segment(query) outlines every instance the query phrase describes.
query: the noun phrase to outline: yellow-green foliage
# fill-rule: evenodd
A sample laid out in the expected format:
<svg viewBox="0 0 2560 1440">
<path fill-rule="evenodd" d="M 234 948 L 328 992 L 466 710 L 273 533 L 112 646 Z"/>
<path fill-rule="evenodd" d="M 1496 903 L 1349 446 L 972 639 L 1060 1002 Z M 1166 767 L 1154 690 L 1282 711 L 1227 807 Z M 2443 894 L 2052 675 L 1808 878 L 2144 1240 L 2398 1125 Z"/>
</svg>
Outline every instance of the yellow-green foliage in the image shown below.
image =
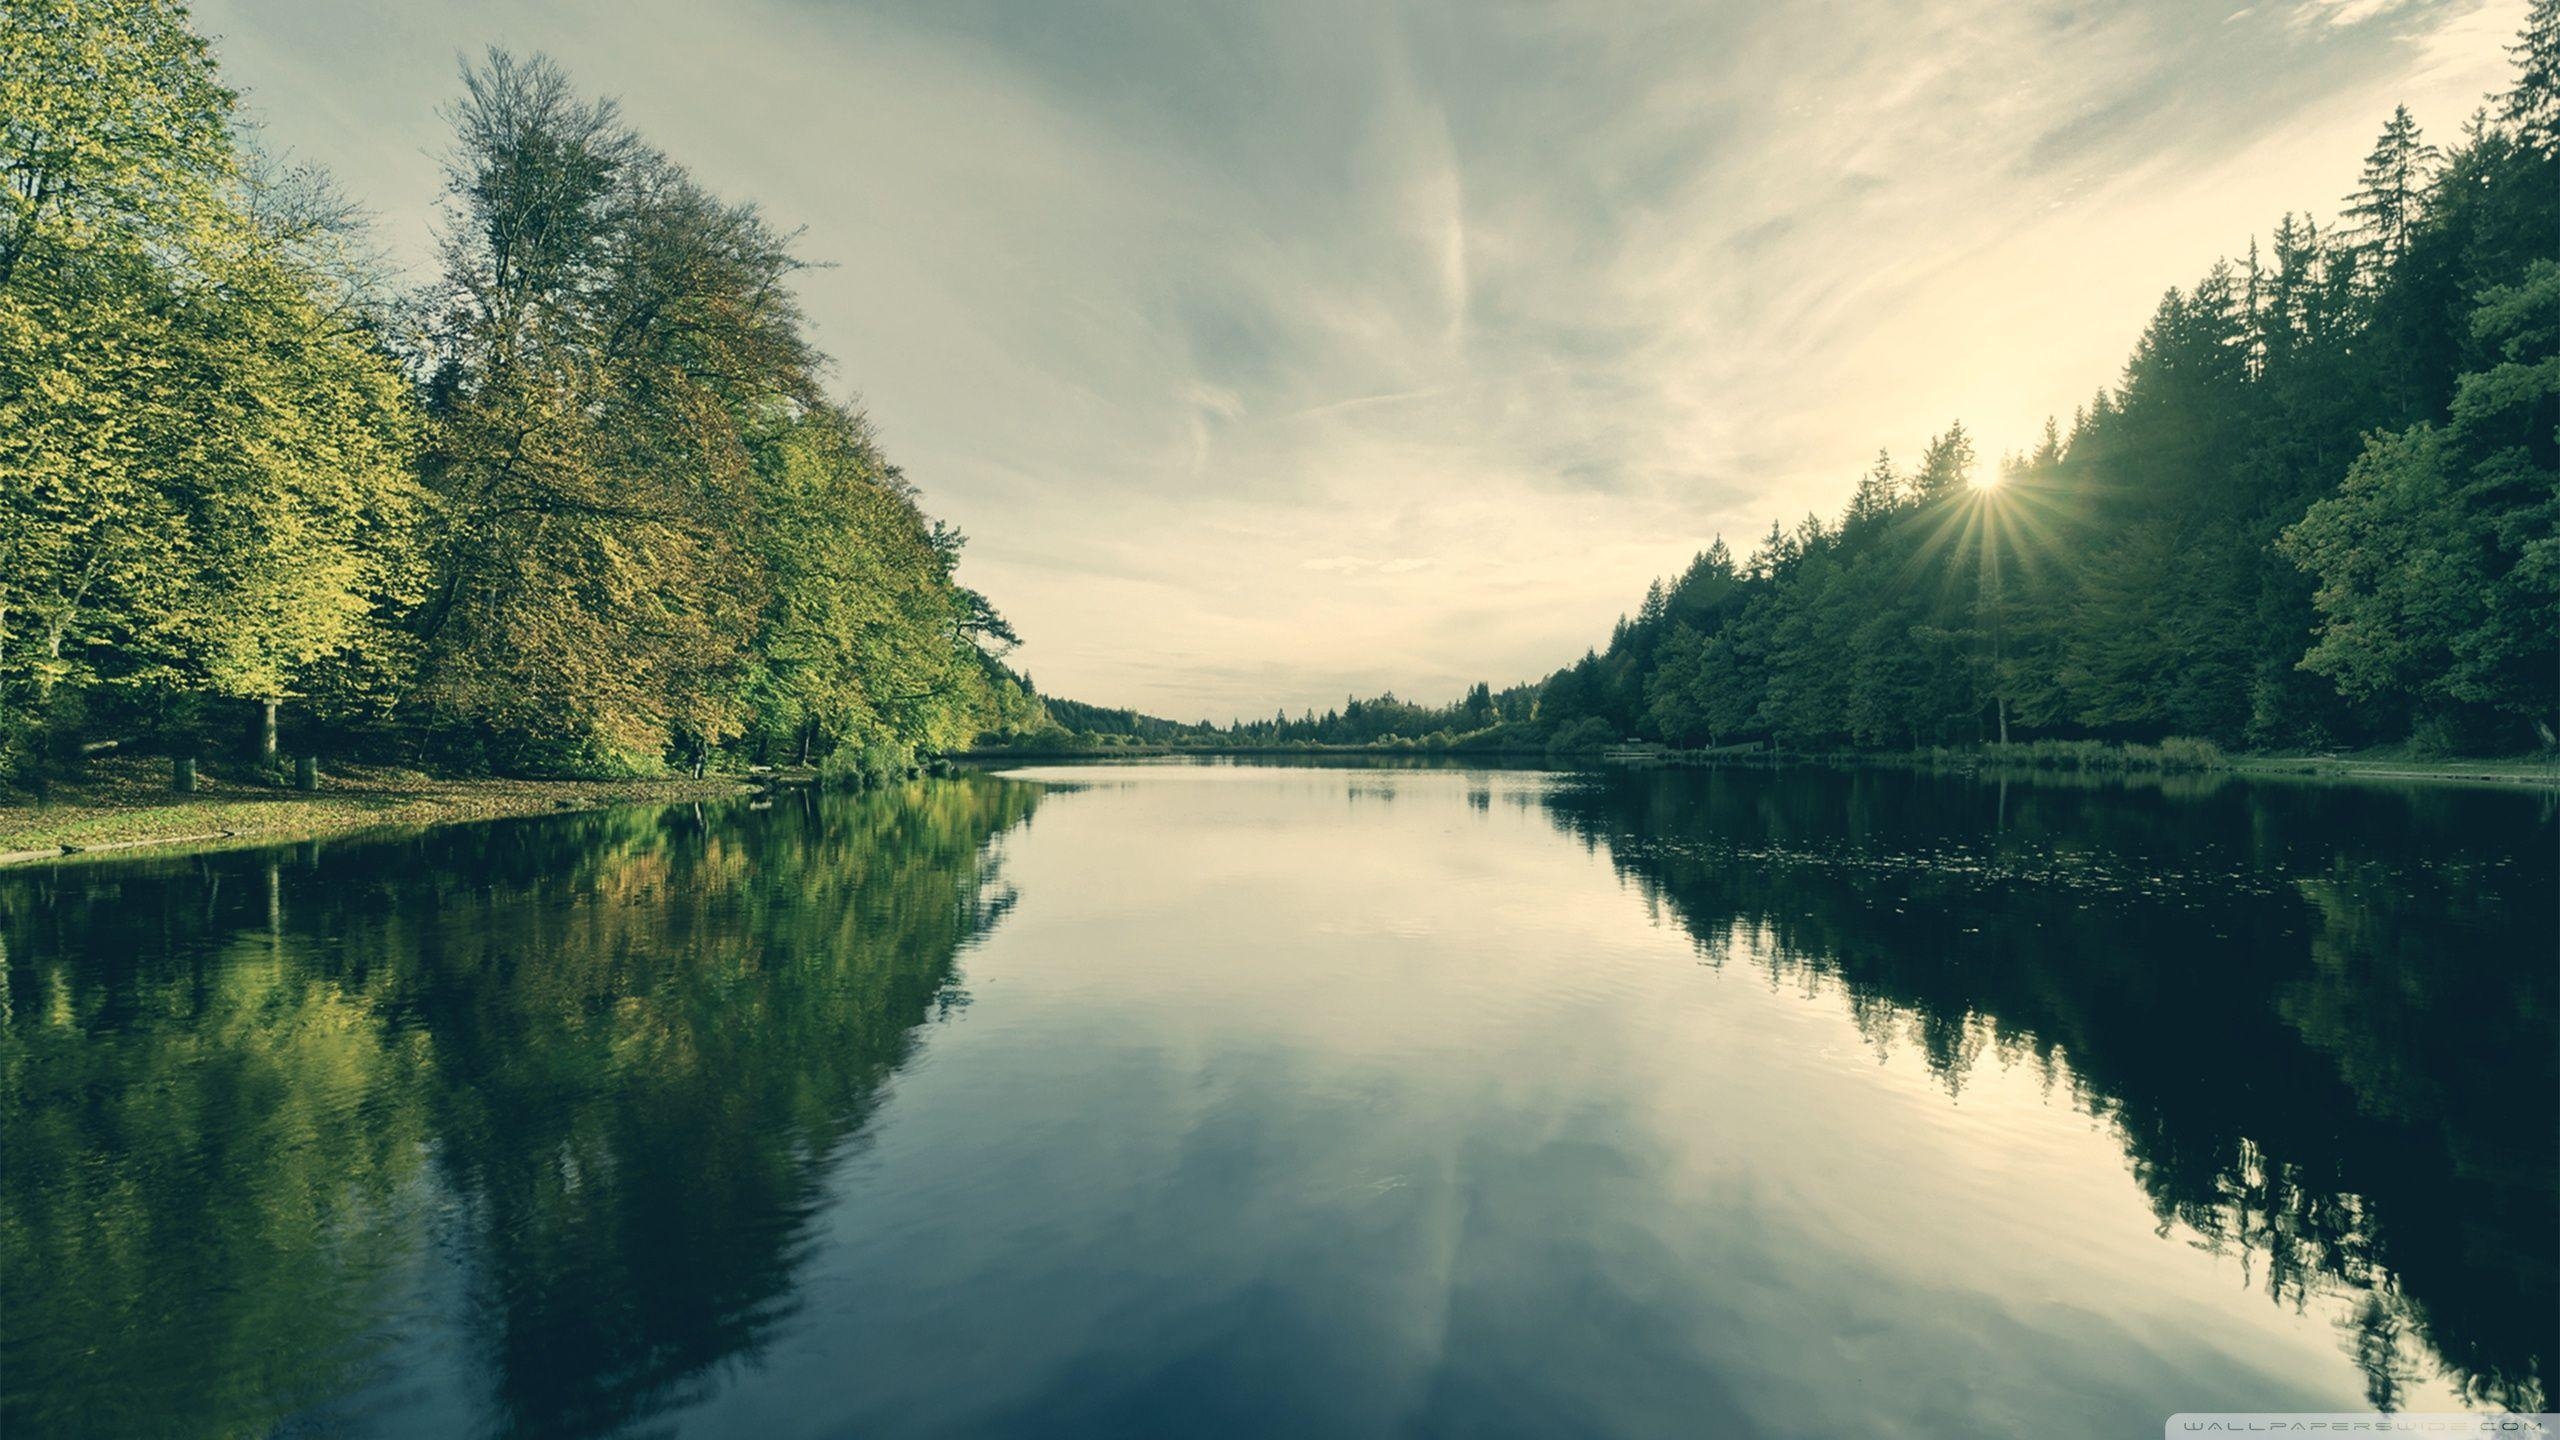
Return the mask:
<svg viewBox="0 0 2560 1440">
<path fill-rule="evenodd" d="M 189 699 L 302 700 L 353 738 L 388 719 L 418 752 L 508 769 L 648 773 L 742 737 L 810 759 L 837 748 L 887 762 L 1040 718 L 1038 703 L 987 654 L 1012 635 L 985 601 L 953 580 L 960 537 L 928 520 L 857 414 L 828 399 L 788 281 L 800 263 L 751 206 L 722 202 L 547 63 L 494 54 L 467 73 L 451 164 L 443 274 L 398 334 L 356 264 L 344 211 L 310 175 L 270 178 L 234 137 L 233 100 L 180 6 L 160 0 L 21 0 L 0 8 L 0 681 L 0 763 L 65 751 L 80 717 L 108 707 L 174 745 L 192 745 Z"/>
</svg>

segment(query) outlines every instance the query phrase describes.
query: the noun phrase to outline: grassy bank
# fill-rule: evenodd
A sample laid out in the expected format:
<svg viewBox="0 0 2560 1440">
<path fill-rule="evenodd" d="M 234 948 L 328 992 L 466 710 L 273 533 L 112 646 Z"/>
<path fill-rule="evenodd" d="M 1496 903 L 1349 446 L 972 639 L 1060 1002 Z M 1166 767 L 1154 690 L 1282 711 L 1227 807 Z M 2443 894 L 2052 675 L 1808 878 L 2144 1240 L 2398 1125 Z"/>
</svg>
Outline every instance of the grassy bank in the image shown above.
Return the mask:
<svg viewBox="0 0 2560 1440">
<path fill-rule="evenodd" d="M 201 773 L 197 792 L 183 795 L 170 789 L 166 761 L 124 760 L 94 764 L 78 783 L 59 785 L 45 804 L 19 794 L 0 801 L 0 863 L 147 846 L 270 842 L 382 827 L 408 827 L 648 801 L 668 802 L 736 796 L 743 789 L 739 778 L 549 781 L 437 778 L 406 770 L 354 766 L 325 776 L 319 792 L 303 793 L 235 772 Z"/>
<path fill-rule="evenodd" d="M 2550 755 L 2479 758 L 2429 756 L 2393 749 L 2340 754 L 2302 755 L 2275 754 L 2234 756 L 2229 767 L 2237 773 L 2257 775 L 2290 775 L 2340 779 L 2465 781 L 2511 783 L 2560 787 L 2560 759 Z"/>
<path fill-rule="evenodd" d="M 1984 746 L 1972 751 L 1937 751 L 1937 759 L 1992 770 L 2022 769 L 2169 774 L 2231 773 L 2258 776 L 2300 776 L 2337 779 L 2479 781 L 2560 785 L 2560 762 L 2553 755 L 2500 757 L 2445 757 L 2398 747 L 2351 752 L 2226 753 L 2208 741 L 2169 737 L 2156 745 L 2114 744 L 2091 741 L 2041 741 Z"/>
<path fill-rule="evenodd" d="M 2221 774 L 2342 780 L 2479 782 L 2560 787 L 2560 758 L 2550 754 L 2501 757 L 2449 757 L 2393 748 L 2344 753 L 2227 753 L 2208 742 L 2172 737 L 2155 746 L 2088 741 L 2036 741 L 1958 749 L 1942 747 L 1908 752 L 1849 752 L 1775 755 L 1757 747 L 1742 747 L 1746 753 L 1690 751 L 1621 751 L 1606 757 L 1641 763 L 1692 764 L 1792 762 L 1913 767 L 1987 773 L 2109 776 Z"/>
</svg>

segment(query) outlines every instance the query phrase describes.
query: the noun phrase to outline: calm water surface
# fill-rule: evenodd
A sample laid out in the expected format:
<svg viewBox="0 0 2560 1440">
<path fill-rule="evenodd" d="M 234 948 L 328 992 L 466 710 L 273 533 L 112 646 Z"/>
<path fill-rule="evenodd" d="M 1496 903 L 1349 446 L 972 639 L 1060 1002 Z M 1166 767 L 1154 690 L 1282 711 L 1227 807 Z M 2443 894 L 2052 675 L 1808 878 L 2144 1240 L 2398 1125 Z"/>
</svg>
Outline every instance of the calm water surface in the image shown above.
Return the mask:
<svg viewBox="0 0 2560 1440">
<path fill-rule="evenodd" d="M 1614 774 L 1162 764 L 1041 769 L 770 805 L 610 812 L 261 851 L 0 873 L 0 1428 L 14 1436 L 1792 1435 L 2155 1435 L 2171 1410 L 2542 1407 L 2560 1350 L 2555 1048 L 2560 842 L 2547 793 L 2241 783 L 2081 788 L 1880 772 Z"/>
</svg>

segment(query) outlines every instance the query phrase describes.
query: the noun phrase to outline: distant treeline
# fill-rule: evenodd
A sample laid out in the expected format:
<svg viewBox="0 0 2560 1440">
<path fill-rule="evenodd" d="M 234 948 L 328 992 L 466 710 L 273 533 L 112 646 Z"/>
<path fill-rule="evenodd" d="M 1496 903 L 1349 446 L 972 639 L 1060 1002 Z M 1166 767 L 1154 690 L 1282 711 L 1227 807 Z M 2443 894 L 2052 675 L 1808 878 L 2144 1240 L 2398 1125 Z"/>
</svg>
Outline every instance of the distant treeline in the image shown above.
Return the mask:
<svg viewBox="0 0 2560 1440">
<path fill-rule="evenodd" d="M 1400 700 L 1391 693 L 1372 699 L 1347 698 L 1343 706 L 1319 716 L 1310 710 L 1295 719 L 1282 711 L 1266 721 L 1180 722 L 1121 708 L 1106 708 L 1053 697 L 1041 699 L 1051 728 L 1025 731 L 1009 738 L 1024 747 L 1092 748 L 1097 742 L 1116 741 L 1179 747 L 1339 746 L 1435 740 L 1445 746 L 1464 736 L 1490 737 L 1504 713 L 1529 714 L 1536 706 L 1536 687 L 1524 685 L 1498 695 L 1480 683 L 1455 705 L 1430 707 Z"/>
<path fill-rule="evenodd" d="M 207 46 L 172 0 L 12 0 L 0 9 L 0 777 L 34 784 L 99 748 L 258 747 L 318 748 L 505 772 L 629 770 L 704 763 L 718 746 L 765 758 L 884 770 L 983 732 L 1039 722 L 1038 703 L 991 658 L 1014 637 L 983 599 L 953 579 L 961 536 L 927 519 L 859 413 L 830 397 L 791 286 L 803 262 L 752 206 L 723 200 L 546 62 L 494 52 L 462 76 L 443 197 L 439 275 L 415 291 L 386 283 L 359 216 L 319 175 L 265 161 L 248 142 Z"/>
<path fill-rule="evenodd" d="M 2549 747 L 2560 715 L 2560 0 L 2538 0 L 2518 45 L 2516 83 L 2439 152 L 2402 108 L 2387 123 L 2337 226 L 2287 214 L 2267 242 L 2162 300 L 2121 377 L 2028 454 L 1985 465 L 1960 424 L 1935 439 L 1909 469 L 1880 455 L 1838 518 L 1773 527 L 1746 558 L 1718 539 L 1681 574 L 1656 582 L 1608 642 L 1537 684 L 1432 709 L 1385 696 L 1324 714 L 1178 729 L 1193 743 L 1415 742 L 1465 748 L 1586 749 L 1632 737 L 1692 748 L 1759 741 L 1799 749 L 1906 749 L 2042 738 L 2151 742 L 2174 734 L 2236 749 L 2397 744 L 2467 754 Z"/>
</svg>

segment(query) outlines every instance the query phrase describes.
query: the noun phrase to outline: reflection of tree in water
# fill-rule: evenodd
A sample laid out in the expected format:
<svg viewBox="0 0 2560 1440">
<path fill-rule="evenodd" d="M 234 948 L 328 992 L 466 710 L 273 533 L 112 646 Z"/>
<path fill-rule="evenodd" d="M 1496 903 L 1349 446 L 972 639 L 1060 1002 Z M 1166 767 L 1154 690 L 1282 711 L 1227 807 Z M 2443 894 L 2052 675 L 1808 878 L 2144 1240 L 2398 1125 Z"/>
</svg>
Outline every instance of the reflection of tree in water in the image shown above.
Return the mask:
<svg viewBox="0 0 2560 1440">
<path fill-rule="evenodd" d="M 407 841 L 33 876 L 0 888 L 0 940 L 10 961 L 0 1042 L 9 1163 L 0 1186 L 0 1277 L 7 1287 L 7 1420 L 46 1433 L 259 1432 L 379 1374 L 386 1297 L 421 1246 L 441 1243 L 463 1260 L 497 1430 L 531 1435 L 605 1434 L 685 1401 L 758 1348 L 789 1307 L 828 1165 L 857 1135 L 925 1020 L 953 997 L 957 954 L 1009 905 L 987 845 L 1031 812 L 1036 786 L 969 777 L 851 798 L 788 797 L 771 811 L 631 811 L 437 831 Z"/>
<path fill-rule="evenodd" d="M 2035 1065 L 2116 1130 L 2157 1213 L 2234 1256 L 2274 1301 L 2296 1307 L 2327 1291 L 2350 1298 L 2344 1338 L 2379 1406 L 2436 1365 L 2478 1403 L 2539 1409 L 2559 1345 L 2559 1075 L 2554 1066 L 2554 832 L 2547 799 L 2508 793 L 2218 784 L 2160 788 L 1993 786 L 1937 775 L 1801 771 L 1616 775 L 1554 792 L 1550 814 L 1675 914 L 1712 961 L 1746 953 L 1784 981 L 1843 990 L 1857 1023 L 1879 1051 L 1914 1044 L 1952 1092 L 1983 1057 Z"/>
<path fill-rule="evenodd" d="M 54 1435 L 259 1434 L 279 1414 L 334 1392 L 370 1358 L 363 1336 L 410 1244 L 382 1222 L 417 1182 L 426 1128 L 412 1074 L 430 1055 L 424 1037 L 384 1030 L 362 983 L 309 968 L 305 939 L 265 929 L 263 896 L 279 881 L 271 860 L 227 867 L 225 895 L 145 882 L 114 885 L 90 902 L 40 879 L 0 893 L 0 949 L 9 959 L 0 1029 L 0 1317 L 0 1432 Z M 114 918 L 94 966 L 55 959 L 87 946 L 91 908 Z M 211 934 L 197 929 L 217 905 L 240 922 Z M 163 930 L 192 937 L 145 960 Z"/>
</svg>

